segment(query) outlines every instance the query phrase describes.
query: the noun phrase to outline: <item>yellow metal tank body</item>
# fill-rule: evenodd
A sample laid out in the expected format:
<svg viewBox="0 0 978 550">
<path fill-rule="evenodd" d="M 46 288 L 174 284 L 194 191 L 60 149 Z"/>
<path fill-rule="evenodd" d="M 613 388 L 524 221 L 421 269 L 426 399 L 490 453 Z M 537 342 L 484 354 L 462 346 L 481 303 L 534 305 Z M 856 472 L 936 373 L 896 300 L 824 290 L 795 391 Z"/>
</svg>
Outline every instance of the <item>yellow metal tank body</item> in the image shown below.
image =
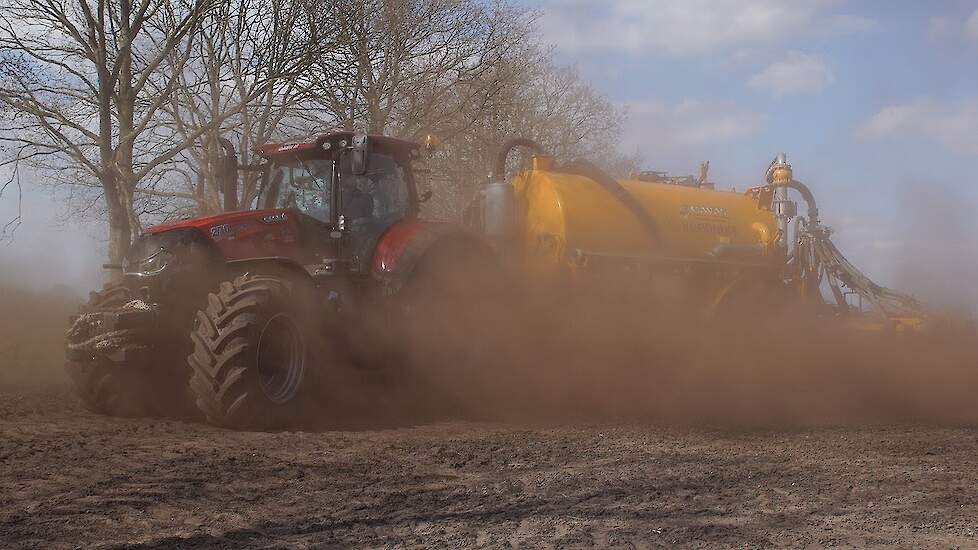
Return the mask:
<svg viewBox="0 0 978 550">
<path fill-rule="evenodd" d="M 757 263 L 773 260 L 777 223 L 771 211 L 757 196 L 681 185 L 630 180 L 621 180 L 616 193 L 587 176 L 540 168 L 542 163 L 534 163 L 534 168 L 518 174 L 513 181 L 519 211 L 520 237 L 525 257 L 554 267 L 577 266 L 602 258 L 672 263 Z M 647 213 L 646 221 L 636 214 L 636 207 Z"/>
</svg>

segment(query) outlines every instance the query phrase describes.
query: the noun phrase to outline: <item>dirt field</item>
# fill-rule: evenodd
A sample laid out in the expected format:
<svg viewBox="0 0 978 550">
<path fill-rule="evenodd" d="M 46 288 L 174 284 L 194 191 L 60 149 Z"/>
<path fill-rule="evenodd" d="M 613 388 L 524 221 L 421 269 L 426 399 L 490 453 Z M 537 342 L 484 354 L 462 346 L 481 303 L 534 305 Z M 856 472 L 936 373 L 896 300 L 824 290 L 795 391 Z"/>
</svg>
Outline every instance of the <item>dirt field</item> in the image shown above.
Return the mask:
<svg viewBox="0 0 978 550">
<path fill-rule="evenodd" d="M 10 292 L 0 297 L 11 315 L 0 316 L 0 548 L 138 548 L 467 547 L 648 547 L 652 546 L 747 547 L 847 546 L 978 547 L 978 352 L 971 337 L 855 337 L 793 325 L 702 328 L 693 321 L 609 304 L 603 317 L 567 316 L 573 323 L 544 319 L 536 331 L 515 323 L 495 369 L 464 374 L 440 367 L 426 374 L 477 414 L 506 423 L 438 421 L 436 394 L 350 394 L 342 408 L 360 425 L 344 430 L 292 433 L 239 433 L 179 421 L 98 417 L 83 410 L 67 387 L 61 364 L 64 319 L 75 303 L 63 297 Z"/>
<path fill-rule="evenodd" d="M 646 547 L 654 546 L 768 547 L 896 545 L 908 547 L 978 547 L 978 429 L 909 425 L 750 431 L 585 425 L 542 427 L 451 422 L 375 430 L 311 433 L 234 433 L 199 425 L 171 421 L 108 419 L 82 411 L 70 395 L 60 390 L 2 393 L 0 407 L 0 547 L 47 548 L 285 547 L 376 546 L 455 547 L 547 546 Z"/>
</svg>

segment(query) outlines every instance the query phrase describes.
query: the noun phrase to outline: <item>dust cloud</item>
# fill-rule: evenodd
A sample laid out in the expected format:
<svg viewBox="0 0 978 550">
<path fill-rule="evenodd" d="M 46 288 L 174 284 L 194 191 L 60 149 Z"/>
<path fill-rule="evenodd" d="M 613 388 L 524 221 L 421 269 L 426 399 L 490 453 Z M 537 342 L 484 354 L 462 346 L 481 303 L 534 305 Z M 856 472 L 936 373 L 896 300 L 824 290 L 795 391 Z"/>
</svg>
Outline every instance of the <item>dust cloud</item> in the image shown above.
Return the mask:
<svg viewBox="0 0 978 550">
<path fill-rule="evenodd" d="M 975 423 L 978 419 L 974 396 L 978 386 L 978 351 L 973 324 L 953 319 L 923 333 L 854 330 L 845 320 L 789 305 L 748 307 L 720 316 L 709 316 L 658 287 L 653 277 L 614 280 L 608 285 L 556 288 L 525 287 L 522 293 L 485 300 L 475 310 L 455 303 L 455 311 L 414 334 L 414 368 L 443 393 L 431 395 L 474 417 L 549 422 L 614 420 L 671 424 L 703 424 L 752 427 L 916 421 L 947 423 Z"/>
<path fill-rule="evenodd" d="M 882 252 L 894 275 L 892 284 L 898 288 L 908 289 L 936 308 L 946 309 L 961 315 L 978 316 L 978 218 L 974 214 L 978 204 L 978 197 L 972 189 L 970 194 L 947 185 L 927 185 L 917 182 L 908 182 L 897 190 L 893 196 L 895 215 L 886 234 L 892 237 L 882 242 Z"/>
<path fill-rule="evenodd" d="M 675 287 L 657 282 L 654 276 L 618 278 L 607 284 L 536 284 L 479 280 L 468 274 L 456 280 L 493 291 L 473 300 L 444 299 L 444 288 L 403 335 L 408 358 L 402 365 L 386 364 L 392 374 L 379 383 L 350 378 L 350 385 L 334 389 L 348 405 L 341 423 L 353 425 L 422 423 L 447 418 L 539 423 L 619 421 L 675 425 L 702 424 L 738 427 L 768 427 L 912 421 L 973 424 L 978 421 L 978 347 L 973 326 L 956 321 L 923 333 L 870 332 L 854 330 L 842 320 L 787 306 L 746 308 L 724 316 L 708 316 L 679 298 Z M 63 367 L 63 335 L 67 317 L 81 300 L 67 289 L 26 290 L 6 285 L 0 291 L 0 390 L 67 388 Z"/>
<path fill-rule="evenodd" d="M 64 333 L 69 315 L 75 311 L 80 300 L 76 293 L 65 287 L 56 287 L 45 290 L 30 289 L 9 282 L 0 284 L 0 390 L 12 390 L 58 388 L 66 388 L 67 380 L 63 368 Z"/>
</svg>

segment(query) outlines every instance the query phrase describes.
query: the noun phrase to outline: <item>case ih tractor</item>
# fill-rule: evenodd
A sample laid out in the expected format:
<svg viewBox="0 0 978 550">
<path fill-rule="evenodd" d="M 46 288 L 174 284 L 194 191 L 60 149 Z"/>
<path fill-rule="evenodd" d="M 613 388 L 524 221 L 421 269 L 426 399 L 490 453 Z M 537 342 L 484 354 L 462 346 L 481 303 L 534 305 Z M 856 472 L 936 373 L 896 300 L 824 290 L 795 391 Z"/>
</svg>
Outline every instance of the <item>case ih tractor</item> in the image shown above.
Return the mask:
<svg viewBox="0 0 978 550">
<path fill-rule="evenodd" d="M 456 225 L 418 220 L 420 197 L 411 167 L 420 154 L 419 144 L 386 137 L 336 132 L 308 142 L 262 145 L 257 151 L 264 159 L 260 208 L 180 221 L 150 228 L 135 241 L 123 265 L 123 281 L 94 293 L 71 324 L 67 337 L 67 369 L 82 400 L 91 410 L 112 415 L 143 416 L 197 409 L 210 423 L 235 428 L 268 428 L 288 425 L 299 407 L 315 406 L 333 363 L 362 364 L 382 356 L 383 334 L 359 337 L 378 317 L 378 331 L 388 328 L 390 313 L 369 315 L 415 288 L 430 286 L 439 275 L 432 266 L 451 256 L 456 263 L 468 265 L 488 260 L 490 252 L 483 241 Z M 368 349 L 359 354 L 357 341 L 368 341 Z M 406 304 L 398 302 L 394 309 L 402 314 Z"/>
<path fill-rule="evenodd" d="M 94 411 L 114 415 L 157 415 L 184 408 L 217 425 L 235 428 L 281 428 L 322 403 L 338 368 L 391 367 L 400 361 L 397 333 L 433 319 L 418 314 L 431 301 L 459 302 L 501 280 L 501 266 L 520 274 L 584 284 L 610 272 L 669 279 L 705 312 L 722 310 L 761 293 L 779 297 L 791 294 L 819 304 L 832 303 L 832 314 L 865 319 L 851 301 L 871 303 L 877 326 L 897 329 L 919 324 L 919 309 L 910 298 L 873 284 L 847 262 L 829 240 L 809 189 L 795 180 L 783 155 L 771 163 L 765 184 L 742 193 L 714 190 L 704 171 L 699 178 L 672 178 L 649 172 L 621 182 L 583 160 L 560 164 L 533 141 L 518 138 L 502 146 L 491 179 L 467 212 L 465 226 L 419 220 L 420 197 L 412 168 L 422 149 L 418 144 L 387 137 L 335 132 L 307 142 L 262 145 L 262 188 L 257 208 L 150 227 L 134 243 L 122 267 L 123 281 L 93 294 L 69 327 L 67 368 L 84 403 Z M 521 146 L 535 153 L 528 164 L 509 182 L 503 175 L 511 152 Z M 787 189 L 799 191 L 808 204 L 807 216 L 798 216 Z M 234 183 L 225 194 L 233 200 Z"/>
</svg>

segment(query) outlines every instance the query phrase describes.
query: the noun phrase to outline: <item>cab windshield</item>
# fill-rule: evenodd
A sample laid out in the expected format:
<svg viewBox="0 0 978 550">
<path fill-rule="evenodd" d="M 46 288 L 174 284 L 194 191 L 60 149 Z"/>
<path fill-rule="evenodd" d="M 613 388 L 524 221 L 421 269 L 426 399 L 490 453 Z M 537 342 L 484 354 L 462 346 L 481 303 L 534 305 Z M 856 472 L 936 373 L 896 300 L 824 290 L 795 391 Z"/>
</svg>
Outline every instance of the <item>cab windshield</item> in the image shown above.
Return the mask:
<svg viewBox="0 0 978 550">
<path fill-rule="evenodd" d="M 339 214 L 344 215 L 348 222 L 355 224 L 362 221 L 399 219 L 406 214 L 409 203 L 408 187 L 403 169 L 394 157 L 384 153 L 372 152 L 369 159 L 367 174 L 355 175 L 351 172 L 348 157 L 344 156 L 338 166 L 339 201 L 342 206 Z M 333 219 L 333 187 L 334 183 L 333 161 L 328 159 L 302 159 L 295 158 L 275 164 L 270 175 L 269 195 L 266 204 L 267 208 L 296 209 L 324 223 L 330 223 Z"/>
<path fill-rule="evenodd" d="M 270 181 L 270 195 L 266 204 L 269 208 L 296 209 L 326 224 L 331 221 L 332 160 L 314 159 L 306 160 L 292 159 L 289 163 L 278 164 L 274 167 Z"/>
</svg>

